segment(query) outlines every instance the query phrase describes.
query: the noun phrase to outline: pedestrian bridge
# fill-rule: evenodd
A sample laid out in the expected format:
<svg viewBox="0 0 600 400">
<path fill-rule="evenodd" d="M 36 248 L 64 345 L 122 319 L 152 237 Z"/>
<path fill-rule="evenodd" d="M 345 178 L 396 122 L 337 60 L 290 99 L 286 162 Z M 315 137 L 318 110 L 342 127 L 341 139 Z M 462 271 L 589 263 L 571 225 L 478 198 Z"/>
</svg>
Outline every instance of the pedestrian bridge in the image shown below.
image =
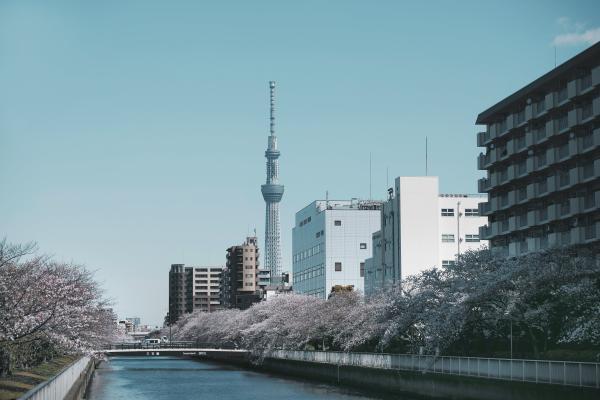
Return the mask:
<svg viewBox="0 0 600 400">
<path fill-rule="evenodd" d="M 234 349 L 204 348 L 161 348 L 140 348 L 118 349 L 107 349 L 100 352 L 110 357 L 119 356 L 173 356 L 206 357 L 215 356 L 231 358 L 245 358 L 248 352 L 246 350 Z"/>
<path fill-rule="evenodd" d="M 165 356 L 198 357 L 215 357 L 232 359 L 239 358 L 244 358 L 248 354 L 247 350 L 239 349 L 233 344 L 229 345 L 199 342 L 166 342 L 159 343 L 137 342 L 128 342 L 124 343 L 112 343 L 109 348 L 99 351 L 107 356 Z"/>
</svg>

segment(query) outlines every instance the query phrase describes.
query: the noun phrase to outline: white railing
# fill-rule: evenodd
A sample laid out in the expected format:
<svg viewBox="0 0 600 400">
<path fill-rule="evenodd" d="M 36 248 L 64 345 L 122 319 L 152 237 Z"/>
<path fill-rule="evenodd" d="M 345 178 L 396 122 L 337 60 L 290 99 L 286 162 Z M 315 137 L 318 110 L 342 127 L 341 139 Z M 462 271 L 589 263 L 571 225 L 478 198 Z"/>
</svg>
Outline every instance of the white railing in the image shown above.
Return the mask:
<svg viewBox="0 0 600 400">
<path fill-rule="evenodd" d="M 586 387 L 600 388 L 600 363 L 536 360 L 485 358 L 398 354 L 370 353 L 357 353 L 310 351 L 276 350 L 271 353 L 270 357 L 275 358 L 365 367 L 414 371 L 477 377 L 492 379 Z"/>
<path fill-rule="evenodd" d="M 47 381 L 43 382 L 24 394 L 18 399 L 45 400 L 62 400 L 80 377 L 85 372 L 90 361 L 90 356 L 84 356 L 64 369 L 57 375 Z"/>
</svg>

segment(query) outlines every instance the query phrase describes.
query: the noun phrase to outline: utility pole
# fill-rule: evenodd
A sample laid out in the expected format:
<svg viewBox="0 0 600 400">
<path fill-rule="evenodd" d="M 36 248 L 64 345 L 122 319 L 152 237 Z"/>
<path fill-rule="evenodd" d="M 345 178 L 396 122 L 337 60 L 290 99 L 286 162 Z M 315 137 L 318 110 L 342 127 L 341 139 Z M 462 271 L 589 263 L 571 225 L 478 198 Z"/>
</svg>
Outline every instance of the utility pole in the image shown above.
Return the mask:
<svg viewBox="0 0 600 400">
<path fill-rule="evenodd" d="M 513 359 L 513 331 L 512 318 L 510 321 L 510 358 Z"/>
<path fill-rule="evenodd" d="M 461 215 L 460 206 L 461 205 L 460 201 L 458 202 L 457 203 L 457 258 L 460 257 L 460 244 L 461 240 L 460 233 L 460 219 Z"/>
</svg>

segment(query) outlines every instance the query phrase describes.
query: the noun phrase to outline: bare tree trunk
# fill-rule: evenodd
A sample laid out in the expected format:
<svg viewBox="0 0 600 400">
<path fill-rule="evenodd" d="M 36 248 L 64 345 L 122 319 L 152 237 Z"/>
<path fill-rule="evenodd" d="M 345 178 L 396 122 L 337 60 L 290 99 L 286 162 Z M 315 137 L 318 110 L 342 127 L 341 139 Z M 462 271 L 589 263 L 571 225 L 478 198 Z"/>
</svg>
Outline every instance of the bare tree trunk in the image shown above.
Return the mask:
<svg viewBox="0 0 600 400">
<path fill-rule="evenodd" d="M 535 334 L 531 328 L 532 327 L 528 327 L 528 331 L 532 345 L 535 359 L 539 358 L 539 352 L 537 340 L 535 336 Z"/>
<path fill-rule="evenodd" d="M 11 354 L 9 349 L 5 346 L 0 346 L 0 376 L 3 376 L 12 375 L 11 360 Z"/>
</svg>

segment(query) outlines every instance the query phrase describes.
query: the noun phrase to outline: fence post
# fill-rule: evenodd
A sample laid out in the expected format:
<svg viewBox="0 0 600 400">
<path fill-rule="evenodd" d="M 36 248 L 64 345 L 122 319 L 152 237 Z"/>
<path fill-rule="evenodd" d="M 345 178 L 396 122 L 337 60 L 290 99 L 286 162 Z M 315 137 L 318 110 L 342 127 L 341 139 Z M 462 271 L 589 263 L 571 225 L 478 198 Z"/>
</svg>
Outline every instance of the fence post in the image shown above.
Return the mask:
<svg viewBox="0 0 600 400">
<path fill-rule="evenodd" d="M 563 362 L 563 384 L 567 385 L 566 384 L 566 362 Z"/>
</svg>

